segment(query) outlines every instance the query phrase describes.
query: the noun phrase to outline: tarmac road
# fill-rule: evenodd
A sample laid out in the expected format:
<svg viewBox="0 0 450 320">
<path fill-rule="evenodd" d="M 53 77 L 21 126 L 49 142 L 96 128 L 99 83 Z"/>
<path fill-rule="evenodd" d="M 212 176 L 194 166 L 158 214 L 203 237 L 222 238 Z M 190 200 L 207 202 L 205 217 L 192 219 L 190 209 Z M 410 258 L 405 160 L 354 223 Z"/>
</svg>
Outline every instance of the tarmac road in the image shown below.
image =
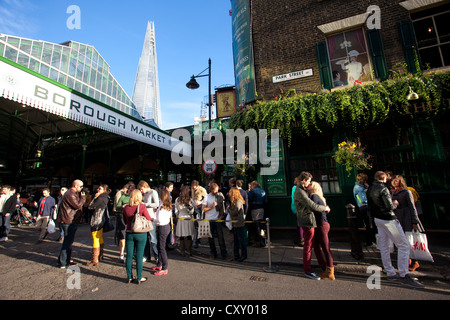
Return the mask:
<svg viewBox="0 0 450 320">
<path fill-rule="evenodd" d="M 9 241 L 0 243 L 0 266 L 2 273 L 0 284 L 0 300 L 32 300 L 173 300 L 177 301 L 175 313 L 181 312 L 181 308 L 187 307 L 191 301 L 216 301 L 218 305 L 226 306 L 223 301 L 241 302 L 250 301 L 261 307 L 263 301 L 330 300 L 436 300 L 450 300 L 450 284 L 446 281 L 431 278 L 424 280 L 425 289 L 413 289 L 387 280 L 381 275 L 380 289 L 369 289 L 367 285 L 369 274 L 347 271 L 338 271 L 336 281 L 316 281 L 305 278 L 299 265 L 289 264 L 281 265 L 277 272 L 269 273 L 264 271 L 265 263 L 226 261 L 221 259 L 211 260 L 204 253 L 207 248 L 205 244 L 190 258 L 181 257 L 177 250 L 169 250 L 169 275 L 159 277 L 153 276 L 150 270 L 154 262 L 144 262 L 144 275 L 150 279 L 139 285 L 125 283 L 125 265 L 117 262 L 118 248 L 114 243 L 112 232 L 105 234 L 105 260 L 96 267 L 85 267 L 86 262 L 90 259 L 92 242 L 88 225 L 80 225 L 74 243 L 73 258 L 78 264 L 73 271 L 56 268 L 56 260 L 61 244 L 56 241 L 57 234 L 49 235 L 47 240 L 39 244 L 35 243 L 39 234 L 31 227 L 12 227 Z"/>
</svg>

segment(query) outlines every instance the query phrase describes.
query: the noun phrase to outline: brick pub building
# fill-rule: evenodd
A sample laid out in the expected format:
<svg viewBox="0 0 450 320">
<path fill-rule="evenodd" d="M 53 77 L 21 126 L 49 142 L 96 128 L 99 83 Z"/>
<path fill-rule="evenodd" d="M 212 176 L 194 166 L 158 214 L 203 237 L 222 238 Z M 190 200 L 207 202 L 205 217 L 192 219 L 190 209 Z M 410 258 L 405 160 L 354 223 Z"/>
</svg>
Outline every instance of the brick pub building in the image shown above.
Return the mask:
<svg viewBox="0 0 450 320">
<path fill-rule="evenodd" d="M 235 55 L 237 100 L 247 106 L 263 101 L 272 101 L 293 93 L 305 96 L 348 89 L 353 86 L 381 82 L 399 75 L 435 72 L 447 74 L 450 69 L 450 1 L 424 0 L 390 1 L 306 0 L 232 0 L 233 34 L 233 47 Z M 291 190 L 294 179 L 301 171 L 309 171 L 322 186 L 332 210 L 331 223 L 333 227 L 343 227 L 347 225 L 346 203 L 354 203 L 352 192 L 357 172 L 349 176 L 341 166 L 336 163 L 332 157 L 341 141 L 358 139 L 375 160 L 372 170 L 366 171 L 371 182 L 376 171 L 381 170 L 403 175 L 408 185 L 415 188 L 419 193 L 424 212 L 421 219 L 427 229 L 450 230 L 450 181 L 449 177 L 450 133 L 448 111 L 441 113 L 439 117 L 425 115 L 427 105 L 418 100 L 410 103 L 408 107 L 411 117 L 388 117 L 385 121 L 352 131 L 343 125 L 312 132 L 306 136 L 297 132 L 294 127 L 301 127 L 301 119 L 291 120 L 292 134 L 291 144 L 284 140 L 280 152 L 283 168 L 276 177 L 259 177 L 269 194 L 269 217 L 275 227 L 288 228 L 296 226 L 296 219 L 290 210 Z M 244 29 L 248 30 L 248 57 L 242 58 L 241 53 L 245 52 Z M 448 109 L 448 86 L 443 93 Z M 246 70 L 240 62 L 248 62 Z M 278 188 L 271 190 L 274 184 L 278 184 Z"/>
</svg>

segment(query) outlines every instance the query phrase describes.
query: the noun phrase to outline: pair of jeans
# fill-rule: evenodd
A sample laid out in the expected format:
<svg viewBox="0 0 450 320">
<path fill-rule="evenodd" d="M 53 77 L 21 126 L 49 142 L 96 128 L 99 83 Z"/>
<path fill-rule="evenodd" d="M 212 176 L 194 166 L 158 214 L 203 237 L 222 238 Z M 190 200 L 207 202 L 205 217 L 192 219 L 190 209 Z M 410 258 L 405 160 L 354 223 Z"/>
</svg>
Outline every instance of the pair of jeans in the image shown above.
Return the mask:
<svg viewBox="0 0 450 320">
<path fill-rule="evenodd" d="M 234 249 L 234 259 L 245 258 L 246 260 L 247 256 L 246 235 L 246 231 L 245 227 L 233 227 L 233 233 L 234 245 L 233 243 Z M 240 248 L 240 252 L 239 254 L 239 250 Z"/>
<path fill-rule="evenodd" d="M 168 258 L 166 249 L 166 245 L 168 237 L 171 231 L 171 226 L 172 225 L 168 224 L 167 225 L 163 225 L 158 227 L 158 240 L 159 259 L 158 266 L 162 267 L 162 270 L 167 270 L 168 268 Z"/>
<path fill-rule="evenodd" d="M 159 259 L 158 242 L 157 231 L 156 233 L 157 228 L 156 224 L 152 222 L 153 226 L 153 230 L 148 232 L 147 235 L 147 240 L 145 248 L 144 255 L 148 260 L 150 260 L 152 250 L 155 260 L 158 261 Z"/>
<path fill-rule="evenodd" d="M 62 228 L 64 231 L 64 238 L 58 259 L 58 264 L 61 266 L 65 266 L 69 264 L 71 259 L 72 250 L 72 246 L 75 238 L 75 236 L 78 226 L 77 224 L 61 224 Z"/>
<path fill-rule="evenodd" d="M 210 221 L 210 230 L 213 237 L 208 239 L 209 244 L 210 248 L 210 254 L 215 257 L 217 256 L 217 251 L 214 238 L 217 236 L 222 258 L 223 257 L 224 259 L 227 255 L 226 247 L 223 232 L 224 223 L 222 222 Z"/>
<path fill-rule="evenodd" d="M 380 251 L 383 266 L 386 271 L 387 276 L 394 276 L 396 273 L 391 260 L 389 244 L 389 239 L 393 242 L 397 248 L 397 267 L 400 277 L 404 277 L 405 275 L 410 273 L 408 267 L 409 267 L 410 245 L 407 239 L 399 221 L 397 220 L 384 220 L 376 218 L 374 220 L 378 230 L 378 247 Z"/>
<path fill-rule="evenodd" d="M 147 238 L 147 233 L 136 233 L 126 232 L 125 238 L 126 248 L 126 265 L 127 279 L 132 279 L 132 268 L 134 251 L 136 250 L 136 279 L 139 280 L 142 278 L 143 262 L 143 255 L 146 242 Z"/>
<path fill-rule="evenodd" d="M 1 219 L 2 217 L 1 229 L 1 233 L 0 238 L 7 237 L 10 231 L 10 224 L 11 214 L 10 214 L 7 216 L 4 215 L 6 214 L 0 214 Z"/>
<path fill-rule="evenodd" d="M 323 221 L 320 223 L 318 223 L 314 236 L 314 251 L 320 267 L 324 269 L 327 267 L 333 267 L 333 260 L 329 244 L 329 239 L 328 234 L 330 230 L 330 223 Z"/>
<path fill-rule="evenodd" d="M 303 231 L 304 238 L 303 255 L 303 260 L 304 272 L 312 272 L 311 261 L 312 250 L 314 238 L 315 228 L 311 227 L 301 227 Z"/>
</svg>

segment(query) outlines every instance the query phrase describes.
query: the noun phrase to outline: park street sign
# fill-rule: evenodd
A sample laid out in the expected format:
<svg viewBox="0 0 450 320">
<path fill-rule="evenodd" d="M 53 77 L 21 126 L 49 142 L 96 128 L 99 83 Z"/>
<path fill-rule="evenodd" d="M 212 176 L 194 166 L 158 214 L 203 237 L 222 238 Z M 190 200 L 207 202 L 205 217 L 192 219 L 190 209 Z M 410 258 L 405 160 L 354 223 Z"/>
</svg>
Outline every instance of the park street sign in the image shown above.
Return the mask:
<svg viewBox="0 0 450 320">
<path fill-rule="evenodd" d="M 276 83 L 291 80 L 307 77 L 312 76 L 313 74 L 313 69 L 307 69 L 305 70 L 297 71 L 281 75 L 274 76 L 273 79 L 273 83 Z"/>
</svg>

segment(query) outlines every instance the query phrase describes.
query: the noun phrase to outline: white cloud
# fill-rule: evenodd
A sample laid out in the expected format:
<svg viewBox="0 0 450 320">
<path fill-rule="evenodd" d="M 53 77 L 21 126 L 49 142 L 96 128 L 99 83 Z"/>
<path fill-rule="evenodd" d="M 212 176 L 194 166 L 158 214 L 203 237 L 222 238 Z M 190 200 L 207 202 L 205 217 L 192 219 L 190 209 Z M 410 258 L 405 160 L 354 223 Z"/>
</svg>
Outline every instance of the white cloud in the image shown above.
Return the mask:
<svg viewBox="0 0 450 320">
<path fill-rule="evenodd" d="M 3 33 L 11 35 L 24 35 L 34 33 L 37 25 L 33 19 L 29 18 L 28 12 L 29 13 L 35 10 L 35 5 L 29 1 L 25 0 L 2 0 L 3 4 L 0 8 L 0 33 Z"/>
</svg>

